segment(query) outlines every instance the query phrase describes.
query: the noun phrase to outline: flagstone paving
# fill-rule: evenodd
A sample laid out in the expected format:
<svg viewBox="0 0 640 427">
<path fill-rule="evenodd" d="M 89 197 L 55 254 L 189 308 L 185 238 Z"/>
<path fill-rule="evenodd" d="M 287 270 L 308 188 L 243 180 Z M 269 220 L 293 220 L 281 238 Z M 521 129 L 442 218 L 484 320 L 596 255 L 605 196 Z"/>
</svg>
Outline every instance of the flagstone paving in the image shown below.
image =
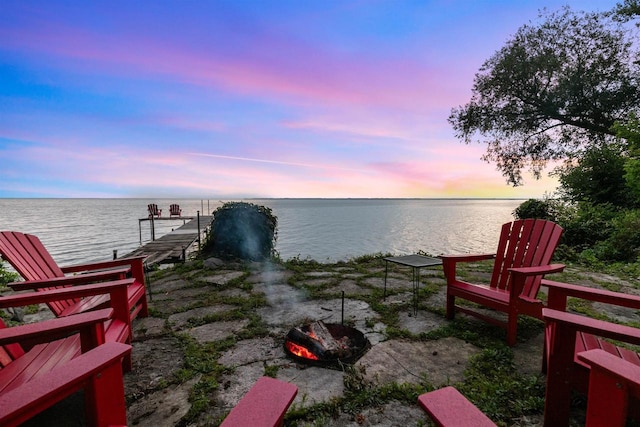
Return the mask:
<svg viewBox="0 0 640 427">
<path fill-rule="evenodd" d="M 194 282 L 207 283 L 207 287 L 221 287 L 233 281 L 241 281 L 250 285 L 220 290 L 221 295 L 243 298 L 258 294 L 264 295 L 267 304 L 255 310 L 270 331 L 270 336 L 237 340 L 235 345 L 221 354 L 217 362 L 233 372 L 223 375 L 211 408 L 194 425 L 216 424 L 265 372 L 265 366 L 277 366 L 277 378 L 297 384 L 299 391 L 292 407 L 307 407 L 342 397 L 345 391 L 345 371 L 339 369 L 300 365 L 288 358 L 283 349 L 283 339 L 290 328 L 311 320 L 322 320 L 328 323 L 345 322 L 363 332 L 371 342 L 371 348 L 353 367 L 362 372 L 362 381 L 375 385 L 394 383 L 417 383 L 425 380 L 437 386 L 461 381 L 468 358 L 481 350 L 456 338 L 448 338 L 434 341 L 388 340 L 377 312 L 357 296 L 369 295 L 373 288 L 382 289 L 384 285 L 380 267 L 369 273 L 379 275 L 375 277 L 346 268 L 329 271 L 311 271 L 294 287 L 289 282 L 292 272 L 269 266 L 265 269 L 255 269 L 246 274 L 242 265 L 237 267 L 242 271 L 233 271 L 226 263 L 208 262 L 215 270 L 191 280 L 170 275 L 151 283 L 153 294 L 152 311 L 167 317 L 166 324 L 154 318 L 136 320 L 135 334 L 144 340 L 134 342 L 135 371 L 148 371 L 144 381 L 149 389 L 144 399 L 151 412 L 145 416 L 138 401 L 130 405 L 129 416 L 139 426 L 158 425 L 157 408 L 167 404 L 167 388 L 154 388 L 163 374 L 152 375 L 149 371 L 166 369 L 160 363 L 144 361 L 146 352 L 140 351 L 151 342 L 163 340 L 162 333 L 168 328 L 186 334 L 202 344 L 236 336 L 247 324 L 247 320 L 218 320 L 187 328 L 190 321 L 198 323 L 234 309 L 231 304 L 216 304 L 188 309 L 198 298 L 208 294 L 201 288 L 194 288 Z M 428 418 L 417 405 L 390 403 L 364 412 L 357 416 L 343 414 L 331 419 L 319 420 L 320 425 L 422 425 Z M 415 315 L 408 309 L 399 315 L 398 323 L 400 327 L 414 334 L 438 328 L 447 322 L 442 315 L 422 310 Z M 391 305 L 406 305 L 412 298 L 411 285 L 406 275 L 399 272 L 391 272 L 387 281 L 388 296 L 384 303 Z M 309 293 L 313 288 L 328 296 L 337 294 L 341 297 L 318 300 L 310 298 Z M 422 275 L 444 285 L 440 271 Z M 127 375 L 127 392 L 133 388 L 132 381 L 143 380 L 140 376 Z M 185 396 L 185 388 L 173 385 L 170 392 L 178 396 Z M 434 295 L 435 303 L 442 307 L 444 296 Z M 180 357 L 174 357 L 171 364 L 177 369 L 180 365 Z M 158 395 L 158 402 L 154 402 L 153 395 Z"/>
<path fill-rule="evenodd" d="M 463 381 L 469 359 L 482 350 L 460 338 L 448 337 L 432 339 L 390 338 L 378 312 L 365 301 L 372 291 L 384 288 L 384 269 L 378 266 L 362 272 L 341 265 L 330 268 L 322 265 L 300 277 L 278 265 L 253 263 L 248 266 L 209 259 L 202 270 L 179 269 L 150 276 L 151 316 L 134 321 L 133 370 L 125 375 L 129 424 L 137 426 L 215 426 L 250 388 L 268 370 L 281 380 L 296 384 L 300 390 L 290 410 L 334 401 L 345 396 L 347 382 L 359 381 L 361 387 L 377 387 L 387 384 L 421 384 L 425 382 L 437 387 Z M 371 348 L 350 368 L 342 369 L 300 365 L 286 356 L 282 342 L 290 328 L 315 319 L 330 323 L 345 323 L 362 331 L 371 343 Z M 388 295 L 381 304 L 388 307 L 401 307 L 395 327 L 414 337 L 446 326 L 451 323 L 444 318 L 445 282 L 440 268 L 422 270 L 421 288 L 429 286 L 428 296 L 421 300 L 419 312 L 413 313 L 410 271 L 390 271 L 387 280 Z M 426 426 L 428 418 L 418 405 L 392 401 L 371 405 L 354 413 L 325 412 L 309 426 Z M 206 408 L 188 422 L 184 421 L 192 407 L 201 376 L 180 378 L 186 367 L 203 362 L 210 356 L 205 350 L 197 361 L 184 350 L 191 342 L 203 347 L 222 348 L 215 361 L 223 371 L 213 394 L 206 396 Z M 540 375 L 543 335 L 539 334 L 513 348 L 517 368 L 525 375 Z M 258 317 L 266 333 L 251 332 L 257 326 L 238 312 L 240 305 L 254 298 L 263 299 L 249 310 Z M 604 277 L 597 277 L 583 284 L 597 286 L 596 282 L 610 280 L 630 292 L 637 292 L 631 284 Z M 541 426 L 541 416 L 523 417 L 512 425 Z M 619 319 L 637 318 L 638 314 L 627 309 L 609 313 Z"/>
</svg>

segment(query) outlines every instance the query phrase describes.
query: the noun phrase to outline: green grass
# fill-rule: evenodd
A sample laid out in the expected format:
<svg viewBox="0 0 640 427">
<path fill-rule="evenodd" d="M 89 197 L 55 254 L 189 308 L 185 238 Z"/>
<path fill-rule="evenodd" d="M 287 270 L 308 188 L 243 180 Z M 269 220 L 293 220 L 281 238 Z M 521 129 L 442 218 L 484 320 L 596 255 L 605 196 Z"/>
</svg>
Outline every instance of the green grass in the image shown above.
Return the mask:
<svg viewBox="0 0 640 427">
<path fill-rule="evenodd" d="M 465 372 L 465 381 L 458 386 L 459 391 L 477 406 L 491 419 L 501 425 L 512 425 L 513 420 L 529 414 L 539 414 L 543 412 L 544 404 L 544 382 L 541 376 L 525 376 L 517 373 L 513 360 L 513 354 L 510 348 L 502 345 L 491 348 L 487 348 L 477 355 L 473 357 L 468 368 Z"/>
</svg>

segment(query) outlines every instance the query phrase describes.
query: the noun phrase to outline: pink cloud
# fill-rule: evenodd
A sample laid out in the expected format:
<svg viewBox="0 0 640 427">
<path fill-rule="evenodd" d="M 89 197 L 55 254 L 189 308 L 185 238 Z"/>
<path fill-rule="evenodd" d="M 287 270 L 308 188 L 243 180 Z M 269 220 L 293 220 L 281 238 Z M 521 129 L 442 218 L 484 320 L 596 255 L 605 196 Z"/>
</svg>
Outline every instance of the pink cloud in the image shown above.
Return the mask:
<svg viewBox="0 0 640 427">
<path fill-rule="evenodd" d="M 57 147 L 33 147 L 22 151 L 20 155 L 28 155 L 37 165 L 45 157 L 48 161 L 49 169 L 35 168 L 34 177 L 39 175 L 53 177 L 71 182 L 96 183 L 109 186 L 119 195 L 138 194 L 143 188 L 150 192 L 154 189 L 181 194 L 199 192 L 205 195 L 236 194 L 252 194 L 266 197 L 514 197 L 523 193 L 523 189 L 511 190 L 498 176 L 468 170 L 464 173 L 446 175 L 431 164 L 392 164 L 378 165 L 369 174 L 348 170 L 319 170 L 302 167 L 286 167 L 266 163 L 220 158 L 193 157 L 180 153 L 160 155 L 148 150 L 118 150 L 118 146 L 110 150 L 90 149 L 80 152 L 72 147 L 67 150 Z"/>
<path fill-rule="evenodd" d="M 220 121 L 208 119 L 196 119 L 177 115 L 169 117 L 168 116 L 158 117 L 153 120 L 157 125 L 192 131 L 211 132 L 219 132 L 229 129 L 226 123 Z"/>
</svg>

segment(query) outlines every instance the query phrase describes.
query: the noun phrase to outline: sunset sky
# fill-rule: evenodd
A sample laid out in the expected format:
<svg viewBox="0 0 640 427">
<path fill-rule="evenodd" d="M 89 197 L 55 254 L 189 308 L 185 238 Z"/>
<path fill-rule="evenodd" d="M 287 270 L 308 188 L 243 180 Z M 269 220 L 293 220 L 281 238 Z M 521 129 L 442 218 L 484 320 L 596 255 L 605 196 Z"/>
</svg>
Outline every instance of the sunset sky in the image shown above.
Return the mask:
<svg viewBox="0 0 640 427">
<path fill-rule="evenodd" d="M 522 25 L 536 20 L 540 9 L 558 10 L 565 3 L 577 10 L 611 10 L 617 1 L 366 0 L 216 1 L 60 1 L 0 0 L 0 197 L 167 197 L 232 199 L 252 197 L 411 197 L 539 197 L 554 190 L 555 182 L 547 177 L 539 182 L 527 176 L 524 186 L 513 189 L 493 166 L 481 160 L 485 145 L 466 145 L 456 140 L 447 119 L 452 108 L 469 102 L 474 75 L 480 67 Z"/>
</svg>

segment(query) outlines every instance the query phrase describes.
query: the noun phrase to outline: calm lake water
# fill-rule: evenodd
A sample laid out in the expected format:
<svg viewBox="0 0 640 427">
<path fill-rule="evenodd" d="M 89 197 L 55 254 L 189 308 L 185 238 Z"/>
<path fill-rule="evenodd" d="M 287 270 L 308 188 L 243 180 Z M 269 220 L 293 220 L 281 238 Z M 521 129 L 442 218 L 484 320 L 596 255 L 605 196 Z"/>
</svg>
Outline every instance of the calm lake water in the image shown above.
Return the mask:
<svg viewBox="0 0 640 427">
<path fill-rule="evenodd" d="M 278 219 L 278 236 L 276 248 L 283 260 L 295 257 L 315 259 L 320 262 L 331 262 L 374 253 L 410 254 L 422 251 L 432 254 L 495 252 L 500 226 L 504 223 L 513 220 L 512 212 L 523 200 L 501 199 L 268 199 L 260 200 L 252 199 L 247 202 L 270 207 Z M 115 249 L 121 257 L 137 248 L 150 240 L 149 222 L 142 222 L 140 228 L 138 219 L 147 217 L 147 204 L 156 202 L 163 211 L 163 216 L 168 214 L 170 204 L 179 203 L 185 216 L 206 215 L 213 213 L 225 201 L 158 199 L 0 199 L 0 230 L 20 231 L 37 235 L 60 265 L 111 259 Z M 182 220 L 156 222 L 156 238 L 182 225 Z"/>
</svg>

